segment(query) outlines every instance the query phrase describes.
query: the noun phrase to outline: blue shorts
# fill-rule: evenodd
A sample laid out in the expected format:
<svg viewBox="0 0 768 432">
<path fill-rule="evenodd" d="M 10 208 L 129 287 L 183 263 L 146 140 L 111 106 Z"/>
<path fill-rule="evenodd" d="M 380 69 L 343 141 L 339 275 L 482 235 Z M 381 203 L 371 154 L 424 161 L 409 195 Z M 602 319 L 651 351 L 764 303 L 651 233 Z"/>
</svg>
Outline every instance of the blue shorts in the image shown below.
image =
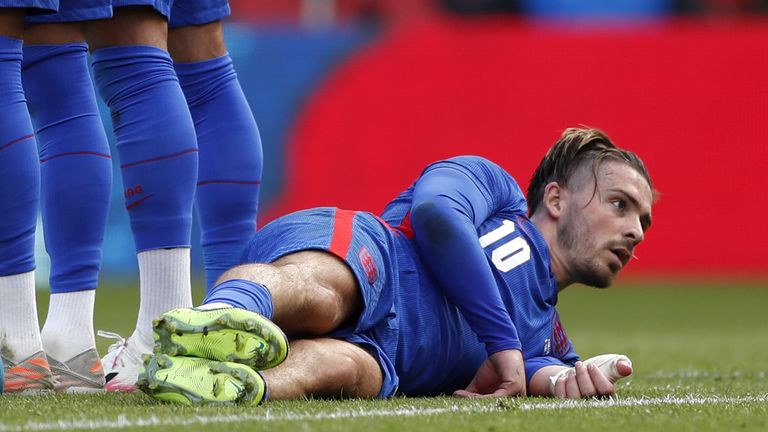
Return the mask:
<svg viewBox="0 0 768 432">
<path fill-rule="evenodd" d="M 83 21 L 110 18 L 113 12 L 113 8 L 128 6 L 150 6 L 169 19 L 169 27 L 174 28 L 189 25 L 199 25 L 217 21 L 230 15 L 230 8 L 227 0 L 62 0 L 58 10 L 56 14 L 28 16 L 27 23 L 54 23 Z M 33 3 L 33 0 L 0 0 L 0 2 L 7 1 L 17 1 L 21 3 Z M 54 0 L 34 0 L 39 3 L 50 3 Z"/>
<path fill-rule="evenodd" d="M 244 262 L 270 263 L 286 255 L 299 251 L 316 250 L 329 252 L 344 260 L 356 278 L 364 301 L 364 308 L 357 322 L 347 327 L 337 329 L 327 336 L 351 342 L 364 348 L 378 360 L 383 376 L 383 383 L 378 397 L 385 398 L 393 396 L 397 390 L 399 382 L 394 363 L 397 351 L 398 327 L 394 304 L 395 291 L 398 279 L 398 261 L 394 253 L 393 233 L 374 215 L 364 212 L 355 212 L 328 207 L 306 210 L 290 214 L 274 221 L 259 230 L 246 248 L 243 258 Z"/>
<path fill-rule="evenodd" d="M 0 8 L 25 8 L 27 16 L 36 16 L 42 14 L 53 14 L 60 8 L 59 0 L 0 0 Z"/>
<path fill-rule="evenodd" d="M 112 0 L 112 7 L 133 6 L 142 5 L 151 6 L 157 11 L 169 19 L 169 27 L 173 28 L 190 25 L 201 25 L 216 21 L 229 16 L 231 11 L 227 0 Z"/>
<path fill-rule="evenodd" d="M 58 12 L 54 14 L 27 16 L 25 21 L 30 24 L 51 23 L 76 22 L 110 18 L 112 15 L 112 9 L 111 0 L 60 0 L 59 5 Z"/>
</svg>

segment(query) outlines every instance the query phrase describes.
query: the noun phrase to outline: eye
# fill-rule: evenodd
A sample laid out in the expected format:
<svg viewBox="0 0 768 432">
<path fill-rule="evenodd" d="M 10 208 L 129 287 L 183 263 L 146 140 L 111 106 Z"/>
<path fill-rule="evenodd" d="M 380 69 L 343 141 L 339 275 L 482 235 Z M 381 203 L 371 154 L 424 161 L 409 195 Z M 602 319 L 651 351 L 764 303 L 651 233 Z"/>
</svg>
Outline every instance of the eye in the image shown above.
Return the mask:
<svg viewBox="0 0 768 432">
<path fill-rule="evenodd" d="M 622 199 L 615 199 L 611 201 L 611 204 L 617 209 L 622 211 L 626 209 L 626 201 Z"/>
</svg>

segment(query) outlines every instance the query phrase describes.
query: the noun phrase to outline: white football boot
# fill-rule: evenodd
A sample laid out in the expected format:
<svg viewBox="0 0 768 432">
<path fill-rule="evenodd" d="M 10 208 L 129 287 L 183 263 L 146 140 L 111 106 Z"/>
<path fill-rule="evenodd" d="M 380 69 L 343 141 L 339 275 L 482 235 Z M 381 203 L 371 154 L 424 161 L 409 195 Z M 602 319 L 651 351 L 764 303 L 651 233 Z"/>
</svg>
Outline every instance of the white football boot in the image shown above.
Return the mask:
<svg viewBox="0 0 768 432">
<path fill-rule="evenodd" d="M 142 354 L 148 354 L 152 352 L 152 347 L 146 347 L 130 338 L 126 339 L 115 333 L 98 330 L 97 335 L 103 337 L 118 340 L 108 348 L 108 352 L 101 360 L 105 376 L 105 391 L 110 392 L 134 392 L 138 390 L 136 383 L 138 379 L 139 371 L 142 365 Z"/>
</svg>

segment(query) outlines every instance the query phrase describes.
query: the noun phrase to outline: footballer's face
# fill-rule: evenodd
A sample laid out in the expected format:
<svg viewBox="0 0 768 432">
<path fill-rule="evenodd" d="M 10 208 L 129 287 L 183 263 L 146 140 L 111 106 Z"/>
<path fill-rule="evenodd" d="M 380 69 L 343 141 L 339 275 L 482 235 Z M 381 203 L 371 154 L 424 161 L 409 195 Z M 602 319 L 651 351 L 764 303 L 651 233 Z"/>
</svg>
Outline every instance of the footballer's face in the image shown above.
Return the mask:
<svg viewBox="0 0 768 432">
<path fill-rule="evenodd" d="M 570 279 L 574 282 L 601 288 L 608 287 L 619 272 L 633 256 L 635 247 L 644 240 L 644 234 L 651 224 L 651 210 L 653 195 L 650 186 L 640 173 L 628 165 L 615 161 L 606 161 L 599 166 L 596 181 L 590 164 L 586 164 L 575 173 L 568 194 L 567 203 L 558 227 L 558 242 L 565 259 Z"/>
</svg>

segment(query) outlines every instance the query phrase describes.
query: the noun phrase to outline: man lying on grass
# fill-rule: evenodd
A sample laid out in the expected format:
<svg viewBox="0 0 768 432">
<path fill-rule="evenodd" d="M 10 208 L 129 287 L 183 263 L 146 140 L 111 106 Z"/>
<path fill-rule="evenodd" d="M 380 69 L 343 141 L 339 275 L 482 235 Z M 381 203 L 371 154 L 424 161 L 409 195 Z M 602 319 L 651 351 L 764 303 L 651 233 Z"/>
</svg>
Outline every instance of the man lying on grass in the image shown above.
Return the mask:
<svg viewBox="0 0 768 432">
<path fill-rule="evenodd" d="M 186 403 L 258 403 L 264 400 L 313 397 L 388 398 L 398 393 L 416 396 L 450 394 L 461 397 L 535 395 L 576 398 L 614 395 L 616 380 L 633 372 L 628 358 L 621 356 L 599 357 L 586 364 L 579 361 L 555 310 L 559 291 L 576 282 L 604 289 L 627 263 L 650 225 L 654 190 L 645 166 L 635 154 L 616 148 L 606 135 L 596 129 L 568 129 L 548 152 L 533 175 L 526 199 L 514 179 L 497 165 L 480 157 L 462 156 L 430 164 L 412 186 L 392 201 L 381 215 L 330 208 L 317 208 L 286 215 L 258 231 L 244 254 L 244 264 L 225 272 L 199 308 L 170 310 L 155 321 L 156 355 L 146 357 L 137 385 L 156 399 Z"/>
</svg>

